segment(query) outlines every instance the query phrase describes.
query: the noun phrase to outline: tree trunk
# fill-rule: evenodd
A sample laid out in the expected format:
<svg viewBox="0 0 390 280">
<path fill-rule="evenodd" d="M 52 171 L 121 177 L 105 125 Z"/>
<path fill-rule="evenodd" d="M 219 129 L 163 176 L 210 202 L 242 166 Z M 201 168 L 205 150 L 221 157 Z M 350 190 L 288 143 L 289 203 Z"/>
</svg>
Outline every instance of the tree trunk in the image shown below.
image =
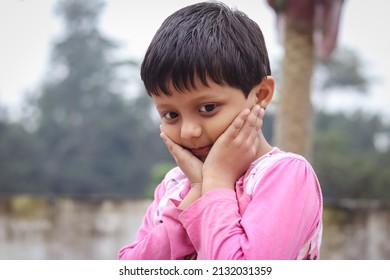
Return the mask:
<svg viewBox="0 0 390 280">
<path fill-rule="evenodd" d="M 275 119 L 274 133 L 275 145 L 286 151 L 298 153 L 310 160 L 311 156 L 312 144 L 311 134 L 312 128 L 312 108 L 310 92 L 311 92 L 311 81 L 315 59 L 312 32 L 309 28 L 299 30 L 297 27 L 292 24 L 288 14 L 285 14 L 285 37 L 284 41 L 285 49 L 285 55 L 282 67 L 282 80 L 281 87 L 278 93 L 278 98 L 276 103 L 277 107 Z"/>
</svg>

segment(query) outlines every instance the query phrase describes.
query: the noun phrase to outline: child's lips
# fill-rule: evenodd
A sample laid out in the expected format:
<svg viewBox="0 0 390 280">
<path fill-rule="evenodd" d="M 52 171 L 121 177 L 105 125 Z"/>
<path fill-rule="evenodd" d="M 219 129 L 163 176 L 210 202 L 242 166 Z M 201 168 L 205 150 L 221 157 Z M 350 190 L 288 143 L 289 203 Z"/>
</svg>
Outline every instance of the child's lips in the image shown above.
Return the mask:
<svg viewBox="0 0 390 280">
<path fill-rule="evenodd" d="M 190 150 L 194 155 L 199 157 L 200 156 L 204 156 L 208 154 L 210 152 L 212 145 L 210 145 L 206 146 L 197 148 L 191 148 Z"/>
</svg>

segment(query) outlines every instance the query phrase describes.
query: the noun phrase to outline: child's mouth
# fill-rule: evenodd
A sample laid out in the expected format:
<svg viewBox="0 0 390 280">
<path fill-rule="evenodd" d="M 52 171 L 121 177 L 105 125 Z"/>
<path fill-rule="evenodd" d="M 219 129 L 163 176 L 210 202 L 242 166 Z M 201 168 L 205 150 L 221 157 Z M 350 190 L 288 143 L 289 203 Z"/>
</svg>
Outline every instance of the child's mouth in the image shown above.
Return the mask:
<svg viewBox="0 0 390 280">
<path fill-rule="evenodd" d="M 205 158 L 205 156 L 207 156 L 211 149 L 212 145 L 210 145 L 206 146 L 197 148 L 193 148 L 189 150 L 197 157 L 200 158 Z"/>
</svg>

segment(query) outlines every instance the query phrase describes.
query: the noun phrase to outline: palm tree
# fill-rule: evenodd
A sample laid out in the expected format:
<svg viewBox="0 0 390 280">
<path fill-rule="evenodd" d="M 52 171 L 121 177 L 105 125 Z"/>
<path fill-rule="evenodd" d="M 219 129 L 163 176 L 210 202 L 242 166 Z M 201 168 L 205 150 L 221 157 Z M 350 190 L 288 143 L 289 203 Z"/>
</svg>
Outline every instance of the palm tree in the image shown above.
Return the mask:
<svg viewBox="0 0 390 280">
<path fill-rule="evenodd" d="M 267 0 L 268 4 L 273 8 L 277 16 L 277 29 L 284 45 L 285 52 L 282 67 L 282 83 L 278 92 L 274 131 L 275 145 L 287 151 L 298 153 L 310 159 L 312 147 L 312 124 L 311 83 L 314 66 L 317 59 L 323 59 L 328 57 L 336 46 L 339 23 L 342 7 L 344 0 Z"/>
</svg>

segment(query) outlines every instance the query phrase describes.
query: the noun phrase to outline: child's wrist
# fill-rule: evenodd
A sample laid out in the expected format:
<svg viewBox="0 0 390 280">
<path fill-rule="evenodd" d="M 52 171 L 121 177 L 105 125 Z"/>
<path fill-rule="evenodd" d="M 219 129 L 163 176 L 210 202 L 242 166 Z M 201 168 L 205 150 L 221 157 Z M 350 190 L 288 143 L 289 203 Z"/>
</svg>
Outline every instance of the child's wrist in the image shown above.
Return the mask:
<svg viewBox="0 0 390 280">
<path fill-rule="evenodd" d="M 204 178 L 202 185 L 202 195 L 203 195 L 208 192 L 215 189 L 224 189 L 222 188 L 229 189 L 234 189 L 235 183 L 234 181 L 226 179 L 227 178 L 222 179 L 212 178 Z"/>
<path fill-rule="evenodd" d="M 202 195 L 202 186 L 201 184 L 197 184 L 197 185 L 191 187 L 190 191 L 188 193 L 181 203 L 179 204 L 178 208 L 182 210 L 184 210 Z"/>
</svg>

